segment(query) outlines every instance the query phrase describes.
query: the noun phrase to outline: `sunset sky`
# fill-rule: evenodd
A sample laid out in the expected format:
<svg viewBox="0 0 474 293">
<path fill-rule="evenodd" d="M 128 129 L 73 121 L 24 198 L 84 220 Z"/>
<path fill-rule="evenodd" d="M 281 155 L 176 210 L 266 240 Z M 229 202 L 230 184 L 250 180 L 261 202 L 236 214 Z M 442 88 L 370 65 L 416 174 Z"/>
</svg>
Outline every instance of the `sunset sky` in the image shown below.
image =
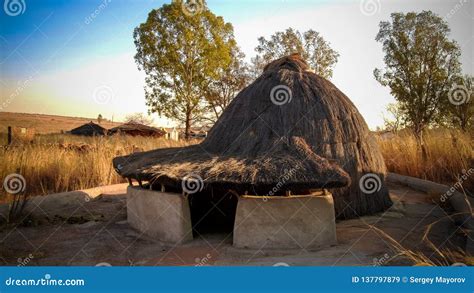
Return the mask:
<svg viewBox="0 0 474 293">
<path fill-rule="evenodd" d="M 0 111 L 50 114 L 96 118 L 100 112 L 106 119 L 122 120 L 126 114 L 146 111 L 143 88 L 145 75 L 137 69 L 133 57 L 135 50 L 132 34 L 134 27 L 145 21 L 149 11 L 170 1 L 132 0 L 84 0 L 80 1 L 44 0 L 24 0 L 23 13 L 16 16 L 3 5 L 0 14 Z M 206 2 L 211 10 L 233 24 L 236 38 L 248 61 L 255 54 L 254 50 L 259 36 L 269 36 L 273 33 L 291 27 L 302 31 L 313 29 L 319 32 L 340 55 L 331 81 L 353 101 L 372 129 L 383 124 L 382 114 L 387 104 L 394 101 L 389 92 L 374 80 L 373 69 L 383 67 L 383 53 L 375 38 L 380 20 L 389 20 L 390 13 L 397 12 L 432 10 L 447 20 L 452 30 L 451 37 L 461 45 L 463 72 L 473 74 L 473 60 L 474 1 L 461 0 L 449 1 L 442 0 L 432 1 L 355 1 L 227 0 L 210 0 Z M 166 119 L 159 119 L 154 114 L 155 122 L 161 126 L 171 125 Z"/>
</svg>

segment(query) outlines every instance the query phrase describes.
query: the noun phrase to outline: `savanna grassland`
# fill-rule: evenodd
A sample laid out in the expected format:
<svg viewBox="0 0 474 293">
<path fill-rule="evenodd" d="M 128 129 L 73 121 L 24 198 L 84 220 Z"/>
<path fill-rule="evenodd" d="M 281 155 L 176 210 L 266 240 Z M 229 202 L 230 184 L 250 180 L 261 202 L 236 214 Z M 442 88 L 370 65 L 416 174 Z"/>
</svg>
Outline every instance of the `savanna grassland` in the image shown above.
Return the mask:
<svg viewBox="0 0 474 293">
<path fill-rule="evenodd" d="M 160 148 L 182 146 L 196 142 L 178 142 L 161 138 L 121 136 L 101 137 L 83 137 L 66 134 L 52 134 L 48 135 L 38 135 L 33 143 L 0 148 L 0 177 L 4 178 L 8 175 L 14 173 L 20 174 L 25 178 L 27 195 L 39 195 L 87 188 L 124 182 L 113 169 L 111 161 L 115 157 L 138 151 L 145 151 Z"/>
<path fill-rule="evenodd" d="M 418 147 L 415 137 L 410 131 L 401 131 L 386 138 L 378 137 L 378 143 L 384 157 L 388 171 L 396 173 L 415 177 L 449 185 L 451 185 L 459 181 L 461 176 L 466 173 L 469 169 L 474 167 L 474 137 L 472 133 L 464 132 L 457 130 L 438 129 L 434 130 L 428 130 L 424 135 L 424 143 L 426 150 L 426 156 L 424 159 Z M 474 192 L 474 179 L 471 175 L 468 180 L 461 182 L 465 191 Z"/>
</svg>

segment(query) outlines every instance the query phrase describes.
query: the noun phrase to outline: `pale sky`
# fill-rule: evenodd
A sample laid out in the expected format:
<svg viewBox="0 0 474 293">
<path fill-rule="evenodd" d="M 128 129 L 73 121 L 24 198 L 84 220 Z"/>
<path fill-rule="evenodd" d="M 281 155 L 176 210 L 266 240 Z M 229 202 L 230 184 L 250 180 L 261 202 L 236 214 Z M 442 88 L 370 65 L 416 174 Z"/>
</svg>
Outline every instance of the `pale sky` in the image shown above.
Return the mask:
<svg viewBox="0 0 474 293">
<path fill-rule="evenodd" d="M 144 74 L 137 69 L 133 57 L 135 50 L 132 34 L 134 27 L 145 21 L 147 13 L 153 8 L 159 8 L 164 1 L 138 0 L 110 0 L 89 23 L 86 19 L 105 1 L 68 1 L 63 5 L 57 5 L 58 1 L 44 0 L 45 8 L 26 0 L 25 13 L 16 17 L 2 14 L 0 25 L 1 64 L 0 79 L 0 111 L 52 114 L 95 118 L 100 113 L 108 119 L 121 120 L 127 114 L 137 112 L 147 112 L 143 91 Z M 207 2 L 211 10 L 233 24 L 237 42 L 245 54 L 248 60 L 255 55 L 254 49 L 260 36 L 268 37 L 275 32 L 291 27 L 302 31 L 313 29 L 319 32 L 340 55 L 331 81 L 353 101 L 372 129 L 383 124 L 382 114 L 387 104 L 394 101 L 387 89 L 378 84 L 373 77 L 373 69 L 383 67 L 383 54 L 380 43 L 375 42 L 379 21 L 388 20 L 391 12 L 401 12 L 430 10 L 446 18 L 452 30 L 451 37 L 461 45 L 463 69 L 465 73 L 473 74 L 473 20 L 474 10 L 473 1 L 460 0 L 456 1 L 375 1 L 291 1 L 247 0 L 241 1 L 218 0 Z M 155 122 L 161 126 L 170 126 L 171 122 L 153 115 Z"/>
</svg>

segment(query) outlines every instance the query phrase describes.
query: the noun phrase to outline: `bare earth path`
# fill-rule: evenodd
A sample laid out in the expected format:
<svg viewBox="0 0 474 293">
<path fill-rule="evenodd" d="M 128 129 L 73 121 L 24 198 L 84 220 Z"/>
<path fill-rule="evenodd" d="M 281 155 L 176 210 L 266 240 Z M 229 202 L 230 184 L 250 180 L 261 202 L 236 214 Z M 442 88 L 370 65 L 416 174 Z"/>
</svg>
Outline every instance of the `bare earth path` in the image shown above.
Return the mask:
<svg viewBox="0 0 474 293">
<path fill-rule="evenodd" d="M 126 221 L 126 199 L 123 192 L 104 194 L 94 199 L 79 201 L 75 204 L 60 206 L 52 212 L 36 208 L 32 216 L 21 226 L 4 228 L 0 233 L 0 265 L 86 265 L 91 266 L 109 264 L 114 266 L 143 265 L 250 265 L 330 265 L 409 265 L 413 264 L 407 258 L 397 255 L 398 252 L 387 235 L 400 242 L 404 249 L 421 252 L 432 259 L 438 257 L 422 238 L 427 225 L 441 219 L 445 218 L 432 228 L 429 238 L 435 246 L 441 249 L 445 246 L 462 246 L 463 237 L 454 222 L 450 220 L 444 210 L 434 203 L 429 195 L 415 191 L 403 186 L 389 184 L 391 197 L 395 204 L 391 209 L 384 213 L 337 223 L 338 245 L 315 251 L 308 251 L 303 249 L 279 251 L 273 250 L 255 250 L 237 249 L 232 247 L 232 235 L 219 234 L 199 235 L 192 242 L 179 246 L 171 246 L 148 239 L 130 227 Z"/>
</svg>

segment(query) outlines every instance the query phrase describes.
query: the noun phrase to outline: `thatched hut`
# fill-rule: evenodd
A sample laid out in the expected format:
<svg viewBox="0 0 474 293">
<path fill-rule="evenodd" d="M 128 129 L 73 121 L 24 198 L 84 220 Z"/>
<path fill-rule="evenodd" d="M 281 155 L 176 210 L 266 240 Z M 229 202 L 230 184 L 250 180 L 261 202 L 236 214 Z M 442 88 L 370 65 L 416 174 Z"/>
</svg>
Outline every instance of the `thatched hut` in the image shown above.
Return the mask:
<svg viewBox="0 0 474 293">
<path fill-rule="evenodd" d="M 106 129 L 99 125 L 94 123 L 92 121 L 90 122 L 85 124 L 71 130 L 70 133 L 74 135 L 91 136 L 102 136 L 107 134 L 107 129 Z"/>
<path fill-rule="evenodd" d="M 294 194 L 300 194 L 315 188 L 330 188 L 334 198 L 337 218 L 350 218 L 382 211 L 392 205 L 383 179 L 386 171 L 382 156 L 363 118 L 349 98 L 327 80 L 310 71 L 306 62 L 298 55 L 291 55 L 277 60 L 267 65 L 261 76 L 238 94 L 219 119 L 201 144 L 187 147 L 162 149 L 115 158 L 113 162 L 118 173 L 124 177 L 151 182 L 152 186 L 172 186 L 179 190 L 183 179 L 190 174 L 198 174 L 207 187 L 216 190 L 232 190 L 239 194 L 268 195 L 277 183 L 279 187 L 275 195 L 283 195 L 290 190 Z M 291 169 L 291 178 L 281 183 L 281 177 Z M 351 184 L 344 188 L 349 182 L 346 174 L 350 174 Z"/>
<path fill-rule="evenodd" d="M 113 135 L 116 134 L 121 134 L 133 136 L 141 136 L 160 137 L 164 136 L 166 133 L 164 130 L 142 124 L 136 123 L 126 123 L 121 125 L 120 125 L 109 130 L 109 134 Z"/>
</svg>

